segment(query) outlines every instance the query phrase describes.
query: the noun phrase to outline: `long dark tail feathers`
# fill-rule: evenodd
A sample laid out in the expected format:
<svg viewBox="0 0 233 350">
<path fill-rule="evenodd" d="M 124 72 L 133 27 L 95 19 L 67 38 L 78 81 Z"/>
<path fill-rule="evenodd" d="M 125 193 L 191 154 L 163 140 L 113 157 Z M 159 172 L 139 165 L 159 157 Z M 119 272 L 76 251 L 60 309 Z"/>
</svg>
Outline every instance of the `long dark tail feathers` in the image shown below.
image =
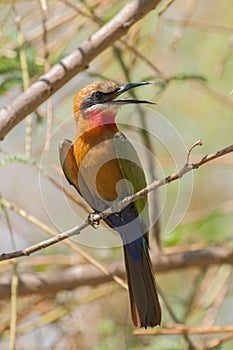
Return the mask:
<svg viewBox="0 0 233 350">
<path fill-rule="evenodd" d="M 148 245 L 144 241 L 146 237 L 141 237 L 141 238 L 124 246 L 124 254 L 129 290 L 129 294 L 130 298 L 132 319 L 135 326 L 138 327 L 153 327 L 160 324 L 161 320 L 161 310 L 156 289 L 155 280 L 152 272 L 151 261 L 149 256 Z"/>
<path fill-rule="evenodd" d="M 136 327 L 153 327 L 160 324 L 161 320 L 161 310 L 156 289 L 155 280 L 152 272 L 151 261 L 149 255 L 148 233 L 142 234 L 142 227 L 140 222 L 137 218 L 138 214 L 133 204 L 129 204 L 126 208 L 122 210 L 120 215 L 112 214 L 108 216 L 105 220 L 108 224 L 119 233 L 123 241 L 124 257 L 128 283 L 132 318 L 133 322 Z"/>
</svg>

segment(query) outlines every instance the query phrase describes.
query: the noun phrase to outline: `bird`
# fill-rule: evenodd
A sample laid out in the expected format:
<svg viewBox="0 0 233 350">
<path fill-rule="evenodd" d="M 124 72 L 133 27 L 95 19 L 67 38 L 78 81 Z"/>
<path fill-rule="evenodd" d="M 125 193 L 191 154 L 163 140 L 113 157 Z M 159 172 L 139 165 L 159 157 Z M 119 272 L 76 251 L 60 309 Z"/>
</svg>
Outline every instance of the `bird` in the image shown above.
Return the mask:
<svg viewBox="0 0 233 350">
<path fill-rule="evenodd" d="M 69 184 L 73 185 L 83 198 L 96 213 L 103 211 L 112 204 L 135 192 L 147 186 L 144 172 L 135 148 L 123 133 L 119 131 L 116 120 L 117 113 L 122 106 L 130 104 L 155 104 L 154 102 L 129 98 L 117 99 L 122 93 L 140 86 L 151 84 L 154 82 L 138 82 L 119 85 L 111 81 L 98 81 L 87 85 L 78 92 L 74 99 L 74 118 L 76 126 L 76 131 L 74 141 L 64 139 L 60 144 L 59 149 L 60 161 L 63 172 Z M 161 310 L 149 252 L 149 240 L 148 235 L 149 221 L 147 197 L 143 197 L 129 204 L 119 212 L 110 214 L 104 220 L 112 229 L 118 232 L 122 241 L 128 286 L 132 320 L 135 327 L 153 327 L 161 324 Z"/>
</svg>

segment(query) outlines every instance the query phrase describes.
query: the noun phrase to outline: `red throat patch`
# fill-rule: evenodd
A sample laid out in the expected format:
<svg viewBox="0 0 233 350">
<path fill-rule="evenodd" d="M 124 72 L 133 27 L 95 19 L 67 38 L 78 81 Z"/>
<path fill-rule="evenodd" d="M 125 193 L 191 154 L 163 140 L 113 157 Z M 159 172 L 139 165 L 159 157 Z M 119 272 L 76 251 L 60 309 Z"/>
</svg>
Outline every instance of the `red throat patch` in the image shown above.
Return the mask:
<svg viewBox="0 0 233 350">
<path fill-rule="evenodd" d="M 105 109 L 103 110 L 99 109 L 95 109 L 87 112 L 87 117 L 89 121 L 90 129 L 94 130 L 93 131 L 93 133 L 95 129 L 97 133 L 98 132 L 103 128 L 113 129 L 117 129 L 117 127 L 115 121 L 116 113 L 115 113 L 109 109 Z"/>
</svg>

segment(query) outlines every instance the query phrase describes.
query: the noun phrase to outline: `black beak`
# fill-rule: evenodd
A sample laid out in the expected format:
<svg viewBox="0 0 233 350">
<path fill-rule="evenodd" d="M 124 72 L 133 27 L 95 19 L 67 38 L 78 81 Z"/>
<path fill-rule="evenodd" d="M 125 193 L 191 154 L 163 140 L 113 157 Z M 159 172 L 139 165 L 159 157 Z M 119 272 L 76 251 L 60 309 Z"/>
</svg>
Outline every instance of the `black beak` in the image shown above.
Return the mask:
<svg viewBox="0 0 233 350">
<path fill-rule="evenodd" d="M 154 102 L 145 100 L 129 99 L 125 99 L 115 100 L 118 96 L 127 91 L 137 87 L 140 86 L 152 84 L 156 84 L 156 82 L 134 82 L 136 83 L 131 83 L 121 86 L 116 90 L 110 94 L 108 95 L 107 103 L 122 104 L 139 104 L 143 103 L 150 104 L 157 104 Z"/>
</svg>

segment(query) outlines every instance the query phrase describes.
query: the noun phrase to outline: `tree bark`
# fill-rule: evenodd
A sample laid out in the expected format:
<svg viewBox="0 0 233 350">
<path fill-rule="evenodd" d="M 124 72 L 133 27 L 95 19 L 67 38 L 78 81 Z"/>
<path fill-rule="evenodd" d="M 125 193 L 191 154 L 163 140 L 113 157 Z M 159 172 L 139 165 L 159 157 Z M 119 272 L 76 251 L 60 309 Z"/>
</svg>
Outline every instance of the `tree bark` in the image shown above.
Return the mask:
<svg viewBox="0 0 233 350">
<path fill-rule="evenodd" d="M 50 272 L 21 273 L 19 276 L 19 289 L 18 294 L 19 296 L 36 294 L 44 295 L 53 294 L 61 290 L 73 289 L 83 286 L 94 286 L 109 282 L 113 282 L 112 276 L 118 276 L 121 278 L 125 278 L 125 271 L 122 259 L 121 261 L 109 262 L 104 265 L 109 272 L 109 274 L 105 275 L 94 266 L 90 264 L 83 264 L 78 266 L 65 268 L 62 270 Z M 153 260 L 153 265 L 156 273 L 167 272 L 182 269 L 202 267 L 219 264 L 233 264 L 233 250 L 223 247 L 216 246 L 197 250 L 166 254 L 161 254 L 158 260 Z M 9 299 L 11 294 L 11 274 L 0 276 L 0 300 Z"/>
<path fill-rule="evenodd" d="M 67 82 L 82 70 L 86 69 L 90 62 L 103 51 L 110 46 L 117 40 L 127 33 L 131 26 L 146 15 L 149 12 L 156 7 L 161 0 L 134 0 L 128 4 L 111 20 L 86 40 L 73 52 L 64 58 L 49 71 L 10 104 L 0 111 L 0 140 L 4 138 L 11 129 L 12 129 L 29 114 L 33 112 L 38 106 L 52 95 Z"/>
</svg>

